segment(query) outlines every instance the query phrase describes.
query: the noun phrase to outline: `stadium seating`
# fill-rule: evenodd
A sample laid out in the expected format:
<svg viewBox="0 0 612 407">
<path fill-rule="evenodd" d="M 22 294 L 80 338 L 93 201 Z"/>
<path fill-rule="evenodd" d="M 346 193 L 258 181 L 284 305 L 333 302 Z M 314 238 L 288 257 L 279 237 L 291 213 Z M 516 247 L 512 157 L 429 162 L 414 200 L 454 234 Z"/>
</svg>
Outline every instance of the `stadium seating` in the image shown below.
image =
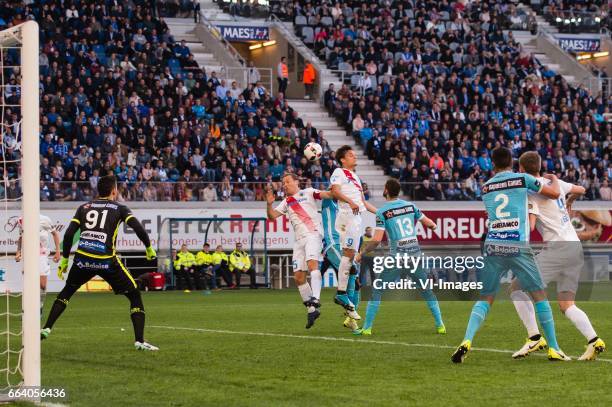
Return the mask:
<svg viewBox="0 0 612 407">
<path fill-rule="evenodd" d="M 314 32 L 313 49 L 329 68 L 352 72 L 340 89 L 330 88 L 325 94 L 325 105 L 366 149 L 370 158 L 386 168 L 387 174 L 399 177 L 405 184 L 404 192 L 413 198 L 434 200 L 471 200 L 480 198 L 482 184 L 491 174 L 489 154 L 495 146 L 501 144 L 509 146 L 517 157 L 524 151 L 536 149 L 542 157 L 544 168 L 569 181 L 579 183 L 588 189 L 587 199 L 600 199 L 599 186 L 612 175 L 609 159 L 611 126 L 602 115 L 610 110 L 611 99 L 589 94 L 583 87 L 574 87 L 523 49 L 508 28 L 528 28 L 530 23 L 515 3 L 504 1 L 466 2 L 404 1 L 354 1 L 349 4 L 325 0 L 318 2 L 300 0 L 295 3 L 295 16 L 301 34 Z M 428 186 L 420 186 L 425 179 Z"/>
<path fill-rule="evenodd" d="M 112 172 L 119 178 L 122 200 L 263 200 L 265 185 L 271 183 L 279 191 L 279 174 L 291 168 L 303 175 L 314 175 L 314 170 L 321 170 L 322 182 L 328 179 L 333 167 L 307 164 L 297 152 L 310 141 L 321 142 L 318 132 L 299 117 L 281 95 L 274 97 L 258 83 L 236 92 L 193 62 L 188 47 L 174 41 L 163 18 L 156 18 L 145 0 L 124 3 L 88 0 L 77 2 L 80 7 L 70 8 L 72 2 L 35 1 L 28 5 L 20 1 L 11 1 L 0 13 L 5 28 L 34 17 L 41 27 L 41 200 L 85 200 L 93 197 L 99 175 Z M 17 195 L 18 183 L 10 182 L 6 192 L 2 186 L 0 194 Z M 163 12 L 181 12 L 165 4 Z M 15 168 L 8 176 L 15 179 L 19 171 Z M 329 148 L 325 148 L 325 158 L 329 158 Z"/>
</svg>

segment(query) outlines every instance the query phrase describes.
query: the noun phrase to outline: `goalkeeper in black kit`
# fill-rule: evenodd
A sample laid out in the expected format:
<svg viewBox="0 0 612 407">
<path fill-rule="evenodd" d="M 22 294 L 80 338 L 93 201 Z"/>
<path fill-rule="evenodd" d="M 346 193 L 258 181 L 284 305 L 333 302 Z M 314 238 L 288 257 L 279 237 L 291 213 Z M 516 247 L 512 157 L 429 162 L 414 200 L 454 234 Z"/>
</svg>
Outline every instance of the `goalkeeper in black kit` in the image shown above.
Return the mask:
<svg viewBox="0 0 612 407">
<path fill-rule="evenodd" d="M 80 237 L 77 250 L 65 286 L 55 300 L 45 325 L 41 331 L 41 339 L 48 338 L 55 323 L 66 308 L 71 297 L 80 287 L 97 274 L 111 286 L 115 293 L 124 295 L 130 300 L 130 313 L 135 335 L 135 346 L 136 350 L 156 351 L 160 349 L 144 341 L 145 311 L 140 292 L 133 278 L 116 254 L 115 243 L 120 226 L 124 222 L 133 229 L 146 248 L 146 256 L 149 261 L 156 257 L 156 253 L 145 230 L 141 224 L 132 214 L 128 207 L 115 201 L 117 194 L 117 184 L 114 176 L 100 177 L 98 184 L 99 198 L 82 205 L 77 210 L 64 236 L 62 256 L 58 270 L 58 276 L 63 280 L 68 267 L 69 258 L 75 233 L 80 229 Z"/>
</svg>

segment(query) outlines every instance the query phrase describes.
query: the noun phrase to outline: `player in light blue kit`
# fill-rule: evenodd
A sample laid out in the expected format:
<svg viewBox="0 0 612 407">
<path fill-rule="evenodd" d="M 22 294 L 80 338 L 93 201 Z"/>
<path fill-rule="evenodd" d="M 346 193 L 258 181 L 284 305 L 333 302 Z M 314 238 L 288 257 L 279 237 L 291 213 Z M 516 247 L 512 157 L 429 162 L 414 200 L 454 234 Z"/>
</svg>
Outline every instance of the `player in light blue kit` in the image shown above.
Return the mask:
<svg viewBox="0 0 612 407">
<path fill-rule="evenodd" d="M 335 227 L 336 218 L 338 210 L 338 206 L 336 201 L 332 199 L 324 199 L 322 202 L 322 207 L 321 211 L 324 236 L 324 263 L 320 270 L 324 271 L 327 268 L 326 263 L 332 266 L 336 272 L 339 270 L 342 253 L 339 234 Z M 354 264 L 350 271 L 347 289 L 347 295 L 357 310 L 360 300 L 360 288 L 357 283 L 359 271 L 358 266 Z M 353 331 L 359 328 L 356 320 L 346 316 L 343 325 Z"/>
<path fill-rule="evenodd" d="M 519 281 L 522 288 L 530 293 L 534 300 L 537 316 L 549 345 L 548 358 L 552 360 L 570 360 L 560 349 L 556 339 L 555 327 L 551 308 L 546 296 L 545 287 L 532 251 L 529 246 L 530 230 L 528 210 L 528 192 L 533 191 L 551 199 L 557 199 L 560 194 L 558 181 L 554 174 L 546 177 L 551 180 L 551 185 L 544 185 L 531 175 L 512 172 L 512 155 L 510 150 L 504 147 L 497 147 L 492 153 L 495 175 L 483 187 L 483 199 L 489 222 L 489 228 L 484 247 L 484 267 L 480 274 L 482 285 L 480 300 L 474 304 L 463 341 L 450 358 L 455 363 L 462 363 L 471 347 L 473 338 L 489 311 L 499 287 L 501 278 L 510 270 Z"/>
<path fill-rule="evenodd" d="M 416 223 L 420 222 L 429 229 L 436 230 L 436 224 L 422 213 L 413 203 L 398 199 L 401 188 L 400 183 L 393 178 L 386 181 L 384 193 L 387 202 L 376 211 L 376 229 L 373 238 L 364 244 L 362 252 L 366 253 L 376 248 L 383 238 L 386 231 L 390 246 L 390 255 L 394 256 L 397 253 L 406 253 L 417 258 L 421 253 L 417 238 Z M 378 311 L 384 288 L 373 288 L 372 297 L 368 303 L 365 321 L 362 329 L 353 333 L 360 335 L 371 335 L 373 322 Z M 435 321 L 436 329 L 439 334 L 445 334 L 446 330 L 442 320 L 439 304 L 435 295 L 431 289 L 421 290 L 421 295 L 426 301 Z M 401 276 L 401 269 L 384 270 L 380 279 L 384 282 L 390 282 L 399 280 Z M 409 275 L 414 280 L 419 282 L 427 280 L 427 273 L 420 267 Z"/>
</svg>

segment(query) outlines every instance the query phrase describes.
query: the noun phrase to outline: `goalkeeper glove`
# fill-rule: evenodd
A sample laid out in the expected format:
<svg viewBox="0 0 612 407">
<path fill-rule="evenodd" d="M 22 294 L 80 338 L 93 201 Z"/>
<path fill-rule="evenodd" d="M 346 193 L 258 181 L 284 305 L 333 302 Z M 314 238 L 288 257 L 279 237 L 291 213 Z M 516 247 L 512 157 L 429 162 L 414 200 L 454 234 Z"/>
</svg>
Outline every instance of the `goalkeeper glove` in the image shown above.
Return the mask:
<svg viewBox="0 0 612 407">
<path fill-rule="evenodd" d="M 156 252 L 152 246 L 150 246 L 146 248 L 146 256 L 147 260 L 152 260 L 156 258 Z"/>
<path fill-rule="evenodd" d="M 64 280 L 64 275 L 67 271 L 69 260 L 68 258 L 62 257 L 59 263 L 59 264 L 57 272 L 58 277 L 62 280 Z"/>
</svg>

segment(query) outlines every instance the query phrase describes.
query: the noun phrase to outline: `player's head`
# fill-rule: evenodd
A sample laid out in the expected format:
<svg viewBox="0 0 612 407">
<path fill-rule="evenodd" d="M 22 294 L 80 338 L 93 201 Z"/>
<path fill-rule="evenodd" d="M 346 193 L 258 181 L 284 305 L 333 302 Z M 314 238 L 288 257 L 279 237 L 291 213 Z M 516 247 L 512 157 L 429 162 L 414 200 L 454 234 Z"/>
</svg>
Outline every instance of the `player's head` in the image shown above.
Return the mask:
<svg viewBox="0 0 612 407">
<path fill-rule="evenodd" d="M 492 155 L 491 157 L 494 167 L 497 172 L 504 170 L 512 170 L 512 155 L 510 149 L 502 146 L 496 148 L 492 151 Z"/>
<path fill-rule="evenodd" d="M 294 173 L 288 172 L 283 175 L 282 182 L 284 191 L 287 196 L 291 196 L 295 194 L 299 191 L 299 177 Z"/>
<path fill-rule="evenodd" d="M 394 178 L 390 178 L 386 181 L 383 193 L 383 195 L 387 200 L 396 199 L 399 195 L 401 188 L 401 186 L 398 180 Z"/>
<path fill-rule="evenodd" d="M 235 246 L 235 248 L 237 251 L 241 251 L 242 249 L 242 244 L 239 242 L 237 242 Z"/>
<path fill-rule="evenodd" d="M 223 250 L 223 249 L 222 245 L 218 245 L 216 248 L 217 253 L 218 252 L 222 252 Z"/>
<path fill-rule="evenodd" d="M 352 147 L 348 145 L 344 145 L 337 150 L 335 155 L 336 161 L 342 166 L 340 167 L 346 168 L 351 170 L 356 167 L 357 161 L 357 157 Z"/>
<path fill-rule="evenodd" d="M 182 252 L 186 252 L 188 249 L 186 244 L 182 244 L 181 246 L 181 250 Z"/>
<path fill-rule="evenodd" d="M 538 176 L 541 168 L 541 157 L 537 152 L 533 151 L 529 151 L 521 155 L 519 159 L 519 168 L 520 172 L 524 172 L 534 176 Z"/>
<path fill-rule="evenodd" d="M 203 246 L 204 251 L 207 252 L 210 250 L 210 245 L 207 243 L 206 242 Z"/>
<path fill-rule="evenodd" d="M 107 175 L 99 178 L 97 187 L 98 191 L 98 196 L 101 198 L 107 198 L 113 200 L 117 197 L 117 183 L 116 179 L 114 175 Z"/>
</svg>

